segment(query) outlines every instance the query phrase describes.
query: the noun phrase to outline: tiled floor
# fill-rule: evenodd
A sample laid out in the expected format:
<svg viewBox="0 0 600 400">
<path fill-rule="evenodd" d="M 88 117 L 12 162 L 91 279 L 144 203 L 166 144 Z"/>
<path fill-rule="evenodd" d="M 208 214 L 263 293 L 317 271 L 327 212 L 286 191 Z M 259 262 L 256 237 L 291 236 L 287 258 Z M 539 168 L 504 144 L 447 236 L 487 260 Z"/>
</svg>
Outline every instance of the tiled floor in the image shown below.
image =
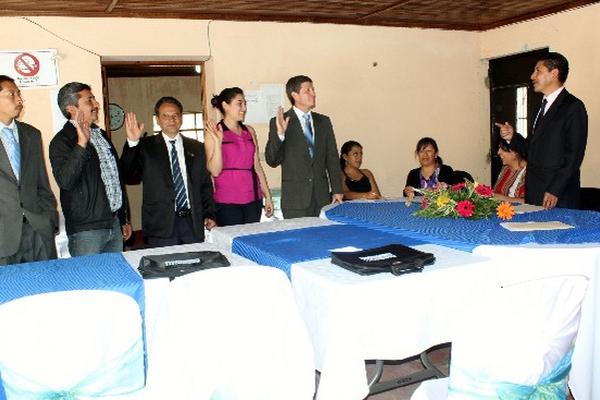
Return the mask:
<svg viewBox="0 0 600 400">
<path fill-rule="evenodd" d="M 412 358 L 407 360 L 392 362 L 386 362 L 381 381 L 397 378 L 416 372 L 423 370 L 422 364 L 418 358 Z M 366 399 L 371 400 L 408 400 L 420 383 L 407 386 L 385 392 L 370 396 Z M 445 345 L 430 352 L 430 359 L 436 367 L 440 369 L 444 374 L 448 374 L 448 366 L 450 345 Z M 368 376 L 370 377 L 374 368 L 373 364 L 367 366 Z"/>
<path fill-rule="evenodd" d="M 397 378 L 419 371 L 423 369 L 419 359 L 415 357 L 410 359 L 396 362 L 386 362 L 381 381 Z M 408 400 L 416 389 L 420 383 L 407 386 L 385 392 L 370 396 L 365 400 Z M 450 344 L 438 346 L 437 348 L 429 353 L 431 362 L 446 375 L 449 373 L 449 366 Z M 371 377 L 375 365 L 367 365 L 368 376 Z M 566 400 L 574 400 L 570 393 Z"/>
</svg>

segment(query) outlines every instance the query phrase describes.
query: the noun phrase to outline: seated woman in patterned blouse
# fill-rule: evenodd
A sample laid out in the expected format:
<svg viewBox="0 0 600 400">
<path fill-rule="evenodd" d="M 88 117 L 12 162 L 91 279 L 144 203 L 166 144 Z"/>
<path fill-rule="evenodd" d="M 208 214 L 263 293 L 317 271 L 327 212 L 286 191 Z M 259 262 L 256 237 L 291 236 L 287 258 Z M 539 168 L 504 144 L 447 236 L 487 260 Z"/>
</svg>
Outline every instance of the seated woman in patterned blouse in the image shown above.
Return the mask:
<svg viewBox="0 0 600 400">
<path fill-rule="evenodd" d="M 367 169 L 360 169 L 362 162 L 363 152 L 362 147 L 357 141 L 349 141 L 343 144 L 340 153 L 340 164 L 342 172 L 342 187 L 345 200 L 364 199 L 381 199 L 382 197 L 374 177 L 371 171 Z"/>
<path fill-rule="evenodd" d="M 421 166 L 412 170 L 408 173 L 404 195 L 409 198 L 420 194 L 413 190 L 416 189 L 432 188 L 442 182 L 451 185 L 455 183 L 454 170 L 450 166 L 443 164 L 436 141 L 429 137 L 423 137 L 418 142 L 415 150 L 415 154 Z"/>
<path fill-rule="evenodd" d="M 494 196 L 502 200 L 524 203 L 526 166 L 527 166 L 526 156 L 511 149 L 508 143 L 501 139 L 497 153 L 502 160 L 503 166 L 500 172 L 494 188 Z"/>
</svg>

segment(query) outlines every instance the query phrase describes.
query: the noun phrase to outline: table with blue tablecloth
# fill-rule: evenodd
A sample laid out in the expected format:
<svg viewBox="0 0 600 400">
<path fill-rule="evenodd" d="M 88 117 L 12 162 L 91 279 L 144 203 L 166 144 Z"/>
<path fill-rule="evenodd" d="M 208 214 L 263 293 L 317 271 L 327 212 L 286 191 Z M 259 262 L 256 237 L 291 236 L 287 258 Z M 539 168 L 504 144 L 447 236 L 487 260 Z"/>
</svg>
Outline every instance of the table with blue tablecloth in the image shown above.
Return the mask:
<svg viewBox="0 0 600 400">
<path fill-rule="evenodd" d="M 563 209 L 546 210 L 515 215 L 511 222 L 540 222 L 557 221 L 573 226 L 573 229 L 523 232 L 512 232 L 500 226 L 500 221 L 494 215 L 490 219 L 472 220 L 447 218 L 433 219 L 414 216 L 419 204 L 406 207 L 403 201 L 384 201 L 380 202 L 347 202 L 338 206 L 326 207 L 321 214 L 331 221 L 348 223 L 385 232 L 394 232 L 416 239 L 423 240 L 490 258 L 495 265 L 494 279 L 520 279 L 561 274 L 579 273 L 590 277 L 590 286 L 582 307 L 582 317 L 574 354 L 569 384 L 575 399 L 600 399 L 600 311 L 597 297 L 600 292 L 600 238 L 600 212 Z M 504 259 L 503 246 L 518 247 L 519 259 Z"/>
<path fill-rule="evenodd" d="M 317 396 L 318 400 L 337 399 L 363 399 L 368 393 L 364 361 L 370 359 L 402 359 L 419 353 L 431 346 L 452 340 L 451 322 L 465 306 L 474 303 L 491 288 L 506 282 L 570 273 L 587 275 L 591 280 L 590 291 L 583 304 L 581 325 L 574 356 L 570 384 L 576 399 L 600 398 L 596 381 L 600 382 L 600 346 L 595 346 L 600 309 L 596 304 L 595 295 L 600 290 L 596 272 L 600 270 L 597 245 L 600 241 L 599 214 L 566 210 L 553 210 L 515 216 L 514 221 L 560 221 L 573 225 L 576 229 L 540 232 L 510 232 L 501 227 L 497 219 L 474 221 L 448 219 L 434 220 L 411 216 L 418 206 L 407 208 L 402 201 L 356 201 L 325 208 L 323 214 L 332 221 L 348 226 L 342 227 L 304 224 L 302 228 L 291 230 L 257 227 L 255 234 L 247 225 L 242 231 L 235 227 L 218 228 L 235 251 L 258 262 L 284 270 L 290 276 L 296 299 L 309 331 L 315 352 L 315 361 L 321 375 Z M 389 274 L 360 276 L 331 264 L 328 258 L 328 251 L 338 247 L 351 246 L 361 248 L 379 245 L 391 241 L 402 243 L 436 254 L 437 262 L 420 273 L 396 277 Z M 503 260 L 502 246 L 519 247 L 520 260 Z"/>
<path fill-rule="evenodd" d="M 46 392 L 35 398 L 97 397 L 111 394 L 110 398 L 128 400 L 200 399 L 307 400 L 312 398 L 314 391 L 314 364 L 310 339 L 297 309 L 288 279 L 283 272 L 262 266 L 211 243 L 202 243 L 69 259 L 0 268 L 0 274 L 8 279 L 1 280 L 11 291 L 3 289 L 0 296 L 0 315 L 19 323 L 34 319 L 26 309 L 18 316 L 4 311 L 4 306 L 16 303 L 13 298 L 36 299 L 35 294 L 44 291 L 53 297 L 47 306 L 59 310 L 68 302 L 89 300 L 90 295 L 82 290 L 98 288 L 112 290 L 134 298 L 141 305 L 134 308 L 145 317 L 147 372 L 145 376 L 143 351 L 141 368 L 132 369 L 133 383 L 144 388 L 128 393 L 107 392 L 107 388 L 118 387 L 123 384 L 120 368 L 109 369 L 114 376 L 108 383 L 95 377 L 86 377 L 85 384 L 98 390 L 92 393 L 83 386 L 68 391 Z M 136 270 L 142 255 L 206 251 L 222 251 L 232 266 L 201 271 L 170 280 L 166 279 L 142 280 Z M 123 318 L 117 318 L 123 313 L 99 296 L 88 312 L 102 311 L 103 335 L 97 343 L 99 347 L 89 350 L 101 360 L 103 346 L 123 335 Z M 41 349 L 41 353 L 63 351 L 64 357 L 52 357 L 52 374 L 61 379 L 73 367 L 62 363 L 70 360 L 78 345 L 62 346 Z M 52 332 L 30 330 L 25 337 L 65 336 L 65 332 L 79 332 L 80 323 L 66 315 L 57 320 Z M 37 355 L 25 353 L 15 361 L 35 367 Z M 45 304 L 39 301 L 36 305 L 43 314 Z M 13 355 L 0 351 L 0 371 L 3 364 L 2 354 Z M 68 268 L 74 268 L 78 274 L 68 273 Z M 65 290 L 79 297 L 67 296 Z M 2 320 L 4 328 L 11 321 Z M 27 391 L 34 384 L 27 381 Z M 57 269 L 54 264 L 67 265 Z M 14 340 L 5 344 L 15 346 Z M 3 328 L 0 339 L 5 337 Z"/>
<path fill-rule="evenodd" d="M 317 399 L 363 399 L 368 393 L 364 360 L 369 359 L 402 359 L 418 353 L 436 344 L 450 341 L 449 322 L 465 302 L 476 301 L 477 295 L 488 290 L 487 286 L 467 278 L 489 274 L 489 259 L 390 232 L 385 232 L 349 224 L 323 225 L 314 217 L 315 226 L 305 223 L 299 228 L 285 221 L 267 226 L 256 225 L 256 233 L 252 233 L 248 226 L 217 228 L 219 238 L 229 237 L 233 251 L 260 264 L 275 267 L 289 274 L 297 303 L 312 339 L 317 369 L 321 372 Z M 425 267 L 424 272 L 397 276 L 387 273 L 368 276 L 360 276 L 330 263 L 329 254 L 331 250 L 350 247 L 361 248 L 381 246 L 390 243 L 398 243 L 436 254 L 436 264 Z M 437 309 L 433 318 L 424 309 Z M 457 283 L 448 287 L 447 282 Z"/>
<path fill-rule="evenodd" d="M 600 243 L 600 212 L 563 209 L 554 209 L 515 215 L 510 222 L 540 222 L 557 221 L 572 225 L 574 229 L 523 232 L 512 232 L 502 227 L 498 218 L 494 215 L 488 219 L 475 220 L 459 218 L 425 218 L 412 215 L 420 207 L 418 203 L 414 203 L 408 208 L 404 202 L 394 201 L 383 202 L 346 202 L 338 206 L 328 208 L 324 214 L 328 220 L 355 225 L 388 232 L 392 232 L 465 251 L 471 251 L 480 245 L 563 245 Z"/>
<path fill-rule="evenodd" d="M 232 399 L 271 400 L 288 399 L 303 400 L 312 398 L 314 390 L 314 365 L 309 337 L 298 313 L 288 279 L 281 271 L 260 266 L 215 244 L 205 243 L 125 252 L 124 257 L 135 268 L 143 255 L 201 251 L 221 251 L 233 266 L 201 271 L 177 278 L 171 282 L 167 279 L 146 280 L 149 347 L 148 367 L 148 382 L 145 399 Z"/>
</svg>

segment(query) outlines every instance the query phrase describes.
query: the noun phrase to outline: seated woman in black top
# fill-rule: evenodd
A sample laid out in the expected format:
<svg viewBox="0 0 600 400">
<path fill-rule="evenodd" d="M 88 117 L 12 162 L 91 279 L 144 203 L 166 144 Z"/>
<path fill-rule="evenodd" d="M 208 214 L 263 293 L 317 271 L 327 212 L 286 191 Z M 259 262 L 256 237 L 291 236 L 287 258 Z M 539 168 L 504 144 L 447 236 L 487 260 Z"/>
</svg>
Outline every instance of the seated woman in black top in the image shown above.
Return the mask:
<svg viewBox="0 0 600 400">
<path fill-rule="evenodd" d="M 438 154 L 439 150 L 435 140 L 428 137 L 424 137 L 419 140 L 416 146 L 415 155 L 420 163 L 420 167 L 412 170 L 408 174 L 404 191 L 405 196 L 410 197 L 419 194 L 414 191 L 414 188 L 420 189 L 427 188 L 434 188 L 438 183 L 443 182 L 449 184 L 454 184 L 455 180 L 453 170 L 450 166 L 443 164 L 441 158 Z"/>
<path fill-rule="evenodd" d="M 343 144 L 340 153 L 340 165 L 343 173 L 342 178 L 342 187 L 345 200 L 360 199 L 378 199 L 382 198 L 373 174 L 367 169 L 360 169 L 363 154 L 362 147 L 357 141 L 349 141 Z"/>
</svg>

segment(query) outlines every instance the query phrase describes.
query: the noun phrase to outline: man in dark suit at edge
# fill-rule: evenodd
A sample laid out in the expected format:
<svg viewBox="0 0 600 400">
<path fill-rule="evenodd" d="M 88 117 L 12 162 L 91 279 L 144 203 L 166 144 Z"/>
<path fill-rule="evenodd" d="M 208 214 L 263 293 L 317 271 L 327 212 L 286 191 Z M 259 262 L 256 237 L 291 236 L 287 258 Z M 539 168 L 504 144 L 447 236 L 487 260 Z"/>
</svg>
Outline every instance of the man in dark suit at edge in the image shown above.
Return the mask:
<svg viewBox="0 0 600 400">
<path fill-rule="evenodd" d="M 309 216 L 318 216 L 322 207 L 331 202 L 342 202 L 341 174 L 337 147 L 332 125 L 329 117 L 310 111 L 316 106 L 316 96 L 312 80 L 305 75 L 291 77 L 286 84 L 286 93 L 292 105 L 291 109 L 284 113 L 281 106 L 276 117 L 271 119 L 268 140 L 265 153 L 266 162 L 272 167 L 282 166 L 281 205 L 284 218 L 295 218 Z"/>
<path fill-rule="evenodd" d="M 580 168 L 585 153 L 588 131 L 588 118 L 584 103 L 568 92 L 564 86 L 569 70 L 568 60 L 559 53 L 550 52 L 537 62 L 531 77 L 535 92 L 544 94 L 542 105 L 537 113 L 527 138 L 515 133 L 513 128 L 507 121 L 503 124 L 495 123 L 500 129 L 501 137 L 509 142 L 511 147 L 518 151 L 526 151 L 528 162 L 526 176 L 525 203 L 540 205 L 547 209 L 556 207 L 567 208 L 578 208 L 580 201 Z"/>
<path fill-rule="evenodd" d="M 16 120 L 23 108 L 23 101 L 20 91 L 11 77 L 0 75 L 0 250 L 0 265 L 44 260 L 56 258 L 56 250 L 54 239 L 57 226 L 56 200 L 50 188 L 42 147 L 41 132 L 34 127 Z"/>
<path fill-rule="evenodd" d="M 211 230 L 215 225 L 215 216 L 216 210 L 213 198 L 213 187 L 210 175 L 207 170 L 204 146 L 201 142 L 182 136 L 180 130 L 182 124 L 183 106 L 178 100 L 172 97 L 162 97 L 156 104 L 154 109 L 161 133 L 150 136 L 142 137 L 144 124 L 138 124 L 136 115 L 131 112 L 126 114 L 126 122 L 127 139 L 121 158 L 123 173 L 128 184 L 138 184 L 143 181 L 142 230 L 147 246 L 154 247 L 201 242 L 204 238 L 204 227 Z"/>
</svg>

